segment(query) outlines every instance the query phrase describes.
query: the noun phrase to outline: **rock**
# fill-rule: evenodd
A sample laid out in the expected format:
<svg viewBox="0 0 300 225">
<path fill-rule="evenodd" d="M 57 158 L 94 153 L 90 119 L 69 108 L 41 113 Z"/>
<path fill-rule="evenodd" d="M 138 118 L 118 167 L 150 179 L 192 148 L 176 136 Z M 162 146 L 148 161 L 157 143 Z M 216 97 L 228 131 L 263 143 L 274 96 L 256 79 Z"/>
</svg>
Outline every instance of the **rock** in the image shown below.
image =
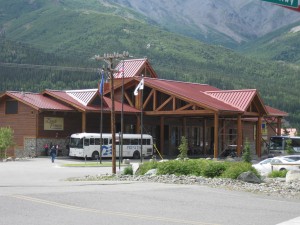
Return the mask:
<svg viewBox="0 0 300 225">
<path fill-rule="evenodd" d="M 148 171 L 143 175 L 149 176 L 153 176 L 156 175 L 157 171 L 157 169 L 152 169 Z"/>
<path fill-rule="evenodd" d="M 128 159 L 123 159 L 123 164 L 130 164 L 130 160 Z"/>
<path fill-rule="evenodd" d="M 243 173 L 239 175 L 237 179 L 248 183 L 261 183 L 261 181 L 253 172 L 249 171 L 247 172 L 243 172 Z"/>
<path fill-rule="evenodd" d="M 133 174 L 136 174 L 138 170 L 140 165 L 138 164 L 140 163 L 132 163 L 131 166 L 132 164 Z"/>
<path fill-rule="evenodd" d="M 300 178 L 300 170 L 291 170 L 287 172 L 286 177 L 286 182 L 290 182 L 298 180 L 299 182 Z"/>
<path fill-rule="evenodd" d="M 8 157 L 7 160 L 8 161 L 13 161 L 13 158 L 12 157 Z"/>
</svg>

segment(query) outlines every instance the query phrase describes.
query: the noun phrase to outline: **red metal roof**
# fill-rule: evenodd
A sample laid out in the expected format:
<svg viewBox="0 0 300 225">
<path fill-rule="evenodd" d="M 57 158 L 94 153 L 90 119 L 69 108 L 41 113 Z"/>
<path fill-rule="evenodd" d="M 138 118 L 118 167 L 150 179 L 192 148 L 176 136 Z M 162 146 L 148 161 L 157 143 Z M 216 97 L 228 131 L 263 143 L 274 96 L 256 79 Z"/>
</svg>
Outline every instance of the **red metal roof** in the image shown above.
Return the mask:
<svg viewBox="0 0 300 225">
<path fill-rule="evenodd" d="M 39 109 L 54 110 L 69 111 L 73 111 L 74 109 L 70 107 L 42 95 L 41 94 L 24 92 L 14 92 L 10 91 L 5 93 L 7 94 L 7 95 L 20 101 L 24 103 L 25 104 L 29 105 L 34 108 Z"/>
<path fill-rule="evenodd" d="M 234 111 L 238 112 L 241 110 L 237 108 L 218 99 L 213 97 L 205 92 L 212 91 L 221 91 L 218 88 L 205 84 L 192 83 L 168 80 L 148 78 L 145 77 L 145 85 L 148 86 L 153 87 L 159 90 L 163 90 L 165 92 L 171 93 L 177 96 L 184 98 L 213 110 L 228 111 Z M 140 81 L 140 77 L 135 79 Z"/>
<path fill-rule="evenodd" d="M 116 67 L 115 70 L 119 71 L 119 72 L 114 74 L 114 78 L 122 78 L 123 76 L 123 71 L 124 73 L 124 78 L 130 78 L 141 74 L 138 73 L 143 73 L 143 71 L 142 71 L 145 67 L 151 71 L 152 73 L 152 77 L 157 77 L 153 69 L 149 63 L 147 59 L 143 58 L 145 59 L 138 59 L 124 60 L 119 63 Z"/>
<path fill-rule="evenodd" d="M 234 90 L 214 91 L 209 91 L 205 93 L 221 101 L 231 105 L 239 109 L 239 110 L 246 111 L 246 110 L 251 103 L 251 102 L 257 94 L 257 92 L 255 89 L 252 89 L 248 90 Z"/>
<path fill-rule="evenodd" d="M 98 96 L 98 89 L 84 89 L 82 90 L 70 90 L 66 91 L 52 90 L 46 90 L 45 89 L 44 94 L 48 94 L 56 98 L 66 102 L 81 110 L 90 111 L 100 111 L 100 106 L 89 105 L 91 99 L 93 99 L 97 94 Z M 111 108 L 112 102 L 110 98 L 104 97 L 104 101 L 103 108 L 104 111 L 111 111 Z M 126 112 L 140 112 L 140 111 L 132 107 L 125 104 L 123 104 L 123 111 Z M 117 112 L 121 112 L 122 110 L 122 106 L 121 102 L 115 101 L 115 111 Z"/>
<path fill-rule="evenodd" d="M 141 111 L 126 104 L 123 104 L 123 111 L 129 113 L 140 113 Z M 122 103 L 118 101 L 115 101 L 115 111 L 117 112 L 121 112 L 122 110 Z M 112 102 L 110 98 L 104 97 L 104 100 L 108 107 L 107 108 L 108 112 L 109 111 L 111 110 Z"/>
<path fill-rule="evenodd" d="M 68 95 L 85 106 L 87 106 L 87 105 L 89 102 L 94 96 L 98 89 L 88 89 L 86 90 L 72 90 L 66 91 L 67 96 Z"/>
<path fill-rule="evenodd" d="M 271 116 L 281 116 L 285 117 L 288 116 L 288 113 L 285 112 L 275 108 L 269 106 L 265 106 L 268 112 L 268 115 Z"/>
</svg>

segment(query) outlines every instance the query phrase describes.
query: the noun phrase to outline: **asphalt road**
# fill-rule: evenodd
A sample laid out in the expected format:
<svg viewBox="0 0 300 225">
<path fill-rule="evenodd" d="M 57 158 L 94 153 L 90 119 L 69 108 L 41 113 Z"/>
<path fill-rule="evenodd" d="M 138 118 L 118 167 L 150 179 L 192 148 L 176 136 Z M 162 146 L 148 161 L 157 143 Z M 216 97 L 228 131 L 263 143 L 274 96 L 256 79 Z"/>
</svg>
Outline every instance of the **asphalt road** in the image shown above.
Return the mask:
<svg viewBox="0 0 300 225">
<path fill-rule="evenodd" d="M 251 225 L 300 224 L 300 202 L 272 198 L 254 194 L 193 185 L 181 185 L 149 183 L 127 182 L 97 181 L 99 182 L 66 181 L 66 178 L 90 175 L 111 173 L 111 168 L 78 167 L 74 168 L 65 167 L 61 165 L 70 161 L 66 159 L 58 159 L 53 165 L 48 158 L 37 158 L 24 161 L 0 163 L 0 225 L 54 225 L 87 225 L 91 224 L 116 225 L 164 225 L 183 224 L 206 225 Z"/>
</svg>

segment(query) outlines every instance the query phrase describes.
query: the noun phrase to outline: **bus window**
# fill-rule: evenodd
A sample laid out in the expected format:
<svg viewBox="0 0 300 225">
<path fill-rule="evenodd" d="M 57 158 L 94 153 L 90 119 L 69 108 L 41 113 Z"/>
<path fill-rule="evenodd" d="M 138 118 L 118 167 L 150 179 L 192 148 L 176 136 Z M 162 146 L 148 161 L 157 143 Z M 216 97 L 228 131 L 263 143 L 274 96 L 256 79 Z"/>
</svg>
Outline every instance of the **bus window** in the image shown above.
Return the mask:
<svg viewBox="0 0 300 225">
<path fill-rule="evenodd" d="M 142 144 L 145 145 L 149 145 L 150 144 L 150 140 L 148 139 L 143 139 L 143 140 Z"/>
<path fill-rule="evenodd" d="M 131 145 L 139 145 L 139 139 L 131 139 Z"/>
<path fill-rule="evenodd" d="M 300 139 L 292 139 L 292 146 L 298 148 L 300 147 Z"/>
<path fill-rule="evenodd" d="M 130 139 L 123 139 L 123 145 L 130 145 Z"/>
<path fill-rule="evenodd" d="M 95 138 L 95 145 L 100 145 L 100 138 Z"/>
<path fill-rule="evenodd" d="M 70 140 L 69 147 L 76 148 L 83 148 L 83 139 L 75 138 L 71 138 Z"/>
<path fill-rule="evenodd" d="M 109 141 L 108 140 L 108 138 L 104 138 L 103 141 L 103 145 L 108 145 Z M 111 142 L 111 139 L 110 141 Z M 111 144 L 111 143 L 110 143 L 110 144 Z"/>
<path fill-rule="evenodd" d="M 284 141 L 283 143 L 283 138 L 281 137 L 271 137 L 270 141 L 270 145 L 269 146 L 270 150 L 283 150 L 284 146 L 283 145 Z"/>
<path fill-rule="evenodd" d="M 89 143 L 90 139 L 84 139 L 84 146 L 89 146 Z"/>
<path fill-rule="evenodd" d="M 90 138 L 90 145 L 95 145 L 95 139 L 94 138 Z"/>
</svg>

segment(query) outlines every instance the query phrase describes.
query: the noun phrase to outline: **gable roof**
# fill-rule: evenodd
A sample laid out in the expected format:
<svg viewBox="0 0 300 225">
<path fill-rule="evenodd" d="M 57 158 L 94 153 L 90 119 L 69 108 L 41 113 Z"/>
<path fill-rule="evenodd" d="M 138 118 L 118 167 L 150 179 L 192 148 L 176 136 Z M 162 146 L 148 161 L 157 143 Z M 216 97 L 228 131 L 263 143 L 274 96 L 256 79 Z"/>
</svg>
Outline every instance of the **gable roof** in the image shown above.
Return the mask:
<svg viewBox="0 0 300 225">
<path fill-rule="evenodd" d="M 74 111 L 74 108 L 68 106 L 49 98 L 37 93 L 23 92 L 12 91 L 8 91 L 3 95 L 0 97 L 8 96 L 21 102 L 37 110 L 43 109 L 44 110 L 66 111 Z"/>
<path fill-rule="evenodd" d="M 128 78 L 136 76 L 141 76 L 141 74 L 142 74 L 149 77 L 156 78 L 158 77 L 156 73 L 150 64 L 147 58 L 143 58 L 145 59 L 136 59 L 124 60 L 120 62 L 119 63 L 116 67 L 115 70 L 119 71 L 113 75 L 115 79 L 122 78 L 124 74 L 124 78 Z"/>
<path fill-rule="evenodd" d="M 213 91 L 209 91 L 205 93 L 209 95 L 224 102 L 233 106 L 245 112 L 255 97 L 257 97 L 261 100 L 256 89 L 246 89 L 244 90 L 231 90 Z M 261 101 L 261 105 L 264 106 L 264 105 Z"/>
<path fill-rule="evenodd" d="M 257 90 L 255 89 L 231 90 L 221 90 L 215 87 L 205 84 L 194 83 L 178 81 L 160 79 L 150 78 L 145 77 L 144 80 L 145 86 L 152 88 L 167 94 L 172 95 L 178 98 L 191 103 L 196 104 L 201 107 L 211 110 L 219 112 L 225 112 L 246 113 L 249 115 L 252 113 L 248 110 L 251 110 L 255 107 L 262 115 L 268 115 L 268 111 L 265 106 Z M 138 83 L 141 79 L 141 77 L 133 77 Z"/>
<path fill-rule="evenodd" d="M 266 108 L 268 112 L 268 116 L 280 116 L 284 117 L 288 116 L 288 113 L 285 112 L 280 110 L 266 105 Z"/>
<path fill-rule="evenodd" d="M 98 91 L 98 89 L 93 89 L 71 90 L 67 90 L 63 91 L 57 90 L 48 90 L 48 89 L 43 92 L 43 95 L 48 95 L 53 97 L 66 103 L 71 105 L 81 111 L 100 111 L 100 105 L 92 105 L 90 101 L 98 97 L 100 98 Z M 111 107 L 112 103 L 111 99 L 107 97 L 103 97 L 104 102 L 103 107 L 103 111 L 111 111 Z M 123 111 L 129 113 L 136 113 L 141 111 L 139 110 L 138 110 L 125 104 L 123 104 Z M 122 110 L 122 103 L 115 100 L 115 111 L 117 112 L 121 112 Z"/>
<path fill-rule="evenodd" d="M 205 92 L 212 91 L 220 91 L 220 89 L 206 84 L 202 84 L 186 82 L 167 80 L 160 79 L 144 78 L 145 85 L 163 92 L 178 96 L 178 97 L 190 102 L 192 102 L 203 106 L 209 109 L 216 111 L 228 111 L 241 112 L 241 110 L 236 107 L 222 101 L 218 99 L 214 98 Z M 134 78 L 139 80 L 142 78 Z"/>
</svg>

